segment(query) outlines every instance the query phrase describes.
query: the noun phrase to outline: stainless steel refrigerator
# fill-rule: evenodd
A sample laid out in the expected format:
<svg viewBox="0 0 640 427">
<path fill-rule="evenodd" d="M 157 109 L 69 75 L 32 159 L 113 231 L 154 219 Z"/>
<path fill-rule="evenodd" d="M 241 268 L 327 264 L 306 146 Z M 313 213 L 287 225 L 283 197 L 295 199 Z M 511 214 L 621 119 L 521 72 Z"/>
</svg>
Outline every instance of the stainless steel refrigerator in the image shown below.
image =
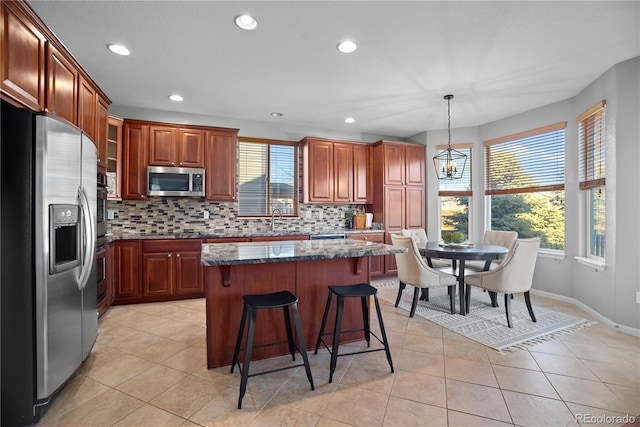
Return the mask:
<svg viewBox="0 0 640 427">
<path fill-rule="evenodd" d="M 54 117 L 11 108 L 3 102 L 1 117 L 0 163 L 1 179 L 0 197 L 1 241 L 0 315 L 1 339 L 0 351 L 1 409 L 2 426 L 29 425 L 37 421 L 55 395 L 88 356 L 97 338 L 97 320 L 95 255 L 97 194 L 96 149 L 92 141 L 77 128 Z"/>
</svg>

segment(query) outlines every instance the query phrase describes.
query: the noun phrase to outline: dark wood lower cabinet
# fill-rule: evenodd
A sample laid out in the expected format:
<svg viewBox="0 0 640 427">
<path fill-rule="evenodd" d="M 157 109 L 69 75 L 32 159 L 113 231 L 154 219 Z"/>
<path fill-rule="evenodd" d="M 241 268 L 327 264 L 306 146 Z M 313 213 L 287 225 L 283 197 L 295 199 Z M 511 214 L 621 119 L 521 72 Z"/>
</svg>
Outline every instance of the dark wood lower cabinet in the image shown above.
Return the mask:
<svg viewBox="0 0 640 427">
<path fill-rule="evenodd" d="M 115 299 L 114 304 L 119 303 L 140 302 L 141 293 L 140 280 L 140 272 L 139 268 L 140 262 L 141 242 L 138 240 L 123 240 L 114 242 L 114 269 Z"/>
<path fill-rule="evenodd" d="M 370 270 L 370 274 L 372 278 L 382 276 L 384 273 L 384 255 L 375 256 L 369 257 Z M 355 233 L 347 234 L 346 237 L 349 238 L 368 241 L 379 243 L 384 243 L 384 231 L 373 233 Z"/>
</svg>

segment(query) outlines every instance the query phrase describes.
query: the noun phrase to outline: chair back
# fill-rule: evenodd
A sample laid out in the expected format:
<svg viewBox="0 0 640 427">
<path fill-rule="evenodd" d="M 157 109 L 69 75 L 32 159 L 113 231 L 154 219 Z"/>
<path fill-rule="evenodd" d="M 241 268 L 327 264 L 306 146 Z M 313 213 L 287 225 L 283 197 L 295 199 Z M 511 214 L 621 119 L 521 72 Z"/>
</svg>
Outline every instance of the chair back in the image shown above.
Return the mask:
<svg viewBox="0 0 640 427">
<path fill-rule="evenodd" d="M 401 231 L 401 235 L 404 236 L 413 237 L 414 240 L 418 243 L 423 243 L 428 241 L 427 235 L 425 229 L 419 228 L 415 229 L 402 229 Z"/>
<path fill-rule="evenodd" d="M 391 234 L 392 244 L 397 247 L 406 248 L 408 252 L 395 255 L 397 267 L 397 272 L 399 280 L 410 285 L 420 287 L 426 287 L 429 279 L 437 279 L 438 273 L 431 270 L 421 256 L 415 241 L 412 237 L 399 235 L 395 234 Z"/>
<path fill-rule="evenodd" d="M 490 272 L 496 275 L 497 283 L 493 283 L 499 287 L 490 289 L 509 294 L 529 291 L 532 285 L 533 277 L 537 258 L 537 254 L 540 244 L 540 237 L 525 239 L 517 239 L 501 266 Z"/>
<path fill-rule="evenodd" d="M 514 231 L 508 231 L 486 230 L 483 239 L 482 243 L 489 245 L 496 245 L 506 247 L 510 253 L 511 252 L 516 241 L 518 236 L 518 233 Z M 493 262 L 499 264 L 503 262 L 504 259 L 493 260 Z"/>
</svg>

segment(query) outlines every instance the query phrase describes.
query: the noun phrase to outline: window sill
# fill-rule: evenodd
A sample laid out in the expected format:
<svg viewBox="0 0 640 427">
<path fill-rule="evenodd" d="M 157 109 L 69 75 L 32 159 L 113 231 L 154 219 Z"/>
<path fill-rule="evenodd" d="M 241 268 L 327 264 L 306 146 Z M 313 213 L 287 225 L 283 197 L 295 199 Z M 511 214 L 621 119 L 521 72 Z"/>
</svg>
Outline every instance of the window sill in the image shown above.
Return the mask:
<svg viewBox="0 0 640 427">
<path fill-rule="evenodd" d="M 558 260 L 562 260 L 566 258 L 564 251 L 554 250 L 543 249 L 539 249 L 538 254 L 539 257 L 544 258 L 554 259 Z"/>
<path fill-rule="evenodd" d="M 575 256 L 574 259 L 576 259 L 578 263 L 592 268 L 595 268 L 596 271 L 603 271 L 606 269 L 606 265 L 604 262 L 598 261 L 592 258 Z"/>
</svg>

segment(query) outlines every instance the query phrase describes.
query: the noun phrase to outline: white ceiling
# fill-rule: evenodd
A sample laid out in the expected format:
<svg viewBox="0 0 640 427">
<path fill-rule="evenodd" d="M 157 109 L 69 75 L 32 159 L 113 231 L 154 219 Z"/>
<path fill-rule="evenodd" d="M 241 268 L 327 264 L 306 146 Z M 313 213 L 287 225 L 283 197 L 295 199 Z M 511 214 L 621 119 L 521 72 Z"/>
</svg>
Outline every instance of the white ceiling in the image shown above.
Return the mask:
<svg viewBox="0 0 640 427">
<path fill-rule="evenodd" d="M 403 137 L 447 127 L 446 101 L 442 97 L 450 92 L 456 96 L 451 102 L 452 128 L 476 126 L 572 97 L 616 63 L 640 55 L 640 2 L 602 1 L 535 2 L 478 1 L 138 1 L 27 1 L 111 99 L 114 105 L 191 113 Z M 260 23 L 255 31 L 242 31 L 234 25 L 234 16 L 244 13 L 252 14 Z M 348 38 L 358 43 L 358 50 L 349 56 L 336 51 L 337 43 Z M 109 43 L 124 43 L 133 53 L 128 57 L 115 56 L 105 48 Z M 186 101 L 174 104 L 166 97 L 173 92 L 183 95 Z M 357 119 L 353 125 L 343 123 L 347 115 Z M 269 115 L 275 110 L 285 115 L 276 119 Z"/>
</svg>

